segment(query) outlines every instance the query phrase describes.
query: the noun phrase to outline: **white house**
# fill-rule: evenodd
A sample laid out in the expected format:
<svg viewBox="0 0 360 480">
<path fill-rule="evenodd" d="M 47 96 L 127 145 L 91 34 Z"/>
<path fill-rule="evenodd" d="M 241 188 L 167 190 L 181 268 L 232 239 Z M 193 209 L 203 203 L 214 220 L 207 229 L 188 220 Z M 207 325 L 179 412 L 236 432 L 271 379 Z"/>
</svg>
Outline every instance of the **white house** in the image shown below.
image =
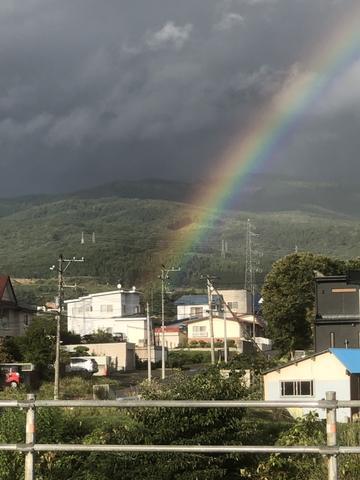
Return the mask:
<svg viewBox="0 0 360 480">
<path fill-rule="evenodd" d="M 81 335 L 81 336 L 95 333 L 99 330 L 103 330 L 115 336 L 121 336 L 129 342 L 134 343 L 138 345 L 146 343 L 147 336 L 146 329 L 146 317 L 140 315 L 140 293 L 134 287 L 130 290 L 126 290 L 119 288 L 118 290 L 93 294 L 75 299 L 65 301 L 67 308 L 67 314 L 68 330 Z"/>
<path fill-rule="evenodd" d="M 273 401 L 280 400 L 296 400 L 300 401 L 325 399 L 326 391 L 335 391 L 338 400 L 360 400 L 360 349 L 351 349 L 331 348 L 325 351 L 301 358 L 282 366 L 270 370 L 263 375 L 265 400 Z M 345 409 L 338 409 L 337 414 L 338 421 L 347 422 L 358 409 Z M 289 410 L 292 415 L 299 416 L 309 413 L 310 409 L 293 407 Z M 325 411 L 318 408 L 319 418 L 325 418 Z"/>
<path fill-rule="evenodd" d="M 247 314 L 252 312 L 252 298 L 251 293 L 246 290 L 219 290 L 219 295 L 216 294 L 212 295 L 213 314 L 218 314 L 222 307 L 220 297 L 221 295 L 225 302 L 230 308 L 234 314 L 239 315 Z M 208 295 L 197 295 L 184 295 L 178 299 L 175 303 L 177 307 L 177 320 L 200 318 L 207 316 L 209 311 Z M 226 317 L 232 317 L 231 313 L 226 309 Z"/>
<path fill-rule="evenodd" d="M 208 295 L 184 295 L 174 302 L 177 308 L 177 319 L 179 320 L 197 318 L 201 318 L 208 315 L 209 308 Z M 213 303 L 213 310 L 214 314 L 218 313 L 220 308 L 220 300 L 217 295 L 213 295 L 212 299 Z"/>
<path fill-rule="evenodd" d="M 33 316 L 36 312 L 36 308 L 34 307 L 22 305 L 18 302 L 9 276 L 5 275 L 0 275 L 0 337 L 11 336 L 20 336 L 24 334 L 26 329 L 31 322 Z"/>
<path fill-rule="evenodd" d="M 253 334 L 253 326 L 255 321 L 255 326 L 256 332 L 262 330 L 262 326 L 257 318 L 252 315 L 240 315 L 235 318 L 233 317 L 227 317 L 221 316 L 213 316 L 213 328 L 215 341 L 223 341 L 225 337 L 225 333 L 228 340 L 234 340 L 237 344 L 239 341 L 248 340 Z M 209 342 L 211 337 L 210 330 L 210 321 L 209 316 L 206 317 L 184 321 L 188 328 L 188 342 L 202 340 Z M 261 343 L 268 342 L 268 348 L 259 348 L 265 349 L 271 349 L 271 342 L 261 337 L 255 337 L 255 341 Z"/>
</svg>

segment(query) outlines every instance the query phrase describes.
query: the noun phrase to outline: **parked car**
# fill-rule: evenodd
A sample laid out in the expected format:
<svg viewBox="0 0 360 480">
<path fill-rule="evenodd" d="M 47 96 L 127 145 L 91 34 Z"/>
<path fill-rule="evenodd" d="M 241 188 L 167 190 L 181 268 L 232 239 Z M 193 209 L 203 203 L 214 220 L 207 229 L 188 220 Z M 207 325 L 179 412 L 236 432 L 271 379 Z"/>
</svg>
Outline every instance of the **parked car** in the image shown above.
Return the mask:
<svg viewBox="0 0 360 480">
<path fill-rule="evenodd" d="M 98 372 L 98 365 L 96 361 L 94 359 L 90 358 L 85 358 L 73 357 L 71 359 L 67 369 L 68 372 L 75 372 L 93 374 L 97 372 Z"/>
</svg>

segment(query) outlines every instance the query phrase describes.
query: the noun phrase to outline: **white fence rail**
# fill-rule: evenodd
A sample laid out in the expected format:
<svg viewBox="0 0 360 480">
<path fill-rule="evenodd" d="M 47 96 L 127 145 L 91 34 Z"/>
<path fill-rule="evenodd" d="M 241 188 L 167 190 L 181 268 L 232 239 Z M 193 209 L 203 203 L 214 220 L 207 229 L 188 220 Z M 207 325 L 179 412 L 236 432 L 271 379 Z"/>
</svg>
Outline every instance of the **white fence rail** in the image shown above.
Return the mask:
<svg viewBox="0 0 360 480">
<path fill-rule="evenodd" d="M 335 392 L 326 392 L 326 400 L 314 401 L 244 401 L 240 400 L 226 401 L 202 401 L 180 400 L 173 401 L 121 400 L 36 400 L 33 394 L 28 395 L 26 400 L 0 400 L 0 408 L 21 408 L 26 410 L 26 436 L 25 443 L 9 444 L 0 444 L 0 451 L 14 451 L 26 453 L 25 460 L 25 480 L 34 480 L 34 468 L 35 452 L 51 451 L 56 452 L 172 452 L 195 453 L 254 453 L 313 454 L 326 455 L 328 459 L 328 480 L 338 480 L 338 472 L 337 455 L 342 454 L 360 454 L 360 447 L 338 446 L 336 432 L 336 412 L 338 408 L 360 408 L 360 401 L 348 401 L 336 400 Z M 36 443 L 35 439 L 36 407 L 83 407 L 152 408 L 156 407 L 175 408 L 261 408 L 266 409 L 299 407 L 297 408 L 326 409 L 326 422 L 327 444 L 323 446 L 258 446 L 242 445 L 238 446 L 216 445 L 212 446 L 204 445 L 101 445 L 67 444 L 44 444 Z"/>
</svg>

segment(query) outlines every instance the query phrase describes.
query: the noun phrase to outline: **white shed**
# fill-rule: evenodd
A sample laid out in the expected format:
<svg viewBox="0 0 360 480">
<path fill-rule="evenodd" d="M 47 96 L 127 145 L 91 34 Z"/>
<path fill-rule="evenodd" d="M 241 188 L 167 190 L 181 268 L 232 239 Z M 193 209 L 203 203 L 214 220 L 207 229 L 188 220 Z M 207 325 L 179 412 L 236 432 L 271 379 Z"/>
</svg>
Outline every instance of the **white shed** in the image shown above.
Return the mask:
<svg viewBox="0 0 360 480">
<path fill-rule="evenodd" d="M 268 371 L 263 375 L 265 400 L 273 401 L 280 400 L 297 400 L 301 401 L 325 399 L 326 391 L 335 391 L 338 400 L 360 400 L 360 349 L 350 349 L 332 348 L 325 351 L 301 358 L 282 366 L 277 367 Z M 339 422 L 345 422 L 351 419 L 352 415 L 358 412 L 358 409 L 345 408 L 337 410 L 337 418 Z M 311 410 L 294 407 L 288 410 L 294 416 L 302 416 Z M 325 410 L 319 409 L 318 411 L 320 418 L 325 418 Z"/>
</svg>

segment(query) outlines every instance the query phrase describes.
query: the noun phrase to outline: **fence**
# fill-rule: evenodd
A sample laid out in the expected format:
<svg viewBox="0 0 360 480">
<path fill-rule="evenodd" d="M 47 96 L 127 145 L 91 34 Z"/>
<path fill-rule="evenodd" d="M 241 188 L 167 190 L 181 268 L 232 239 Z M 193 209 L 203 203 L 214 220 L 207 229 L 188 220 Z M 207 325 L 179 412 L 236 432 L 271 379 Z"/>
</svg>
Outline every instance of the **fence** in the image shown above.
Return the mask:
<svg viewBox="0 0 360 480">
<path fill-rule="evenodd" d="M 337 401 L 335 392 L 326 392 L 326 400 L 312 401 L 205 401 L 178 400 L 174 401 L 118 400 L 36 400 L 34 395 L 30 394 L 25 401 L 13 400 L 6 400 L 0 401 L 0 408 L 22 408 L 26 410 L 26 438 L 24 444 L 0 444 L 0 451 L 16 451 L 25 453 L 25 480 L 34 480 L 34 457 L 36 452 L 170 452 L 197 453 L 255 453 L 318 454 L 327 456 L 328 470 L 328 480 L 338 480 L 338 472 L 337 455 L 342 454 L 360 454 L 360 447 L 337 446 L 336 414 L 337 408 L 351 408 L 360 407 L 360 401 Z M 100 407 L 137 408 L 141 407 L 192 408 L 288 408 L 294 407 L 326 410 L 326 422 L 327 444 L 323 446 L 254 446 L 244 445 L 238 446 L 164 445 L 95 445 L 73 444 L 36 444 L 35 439 L 36 420 L 35 411 L 37 407 Z"/>
</svg>

